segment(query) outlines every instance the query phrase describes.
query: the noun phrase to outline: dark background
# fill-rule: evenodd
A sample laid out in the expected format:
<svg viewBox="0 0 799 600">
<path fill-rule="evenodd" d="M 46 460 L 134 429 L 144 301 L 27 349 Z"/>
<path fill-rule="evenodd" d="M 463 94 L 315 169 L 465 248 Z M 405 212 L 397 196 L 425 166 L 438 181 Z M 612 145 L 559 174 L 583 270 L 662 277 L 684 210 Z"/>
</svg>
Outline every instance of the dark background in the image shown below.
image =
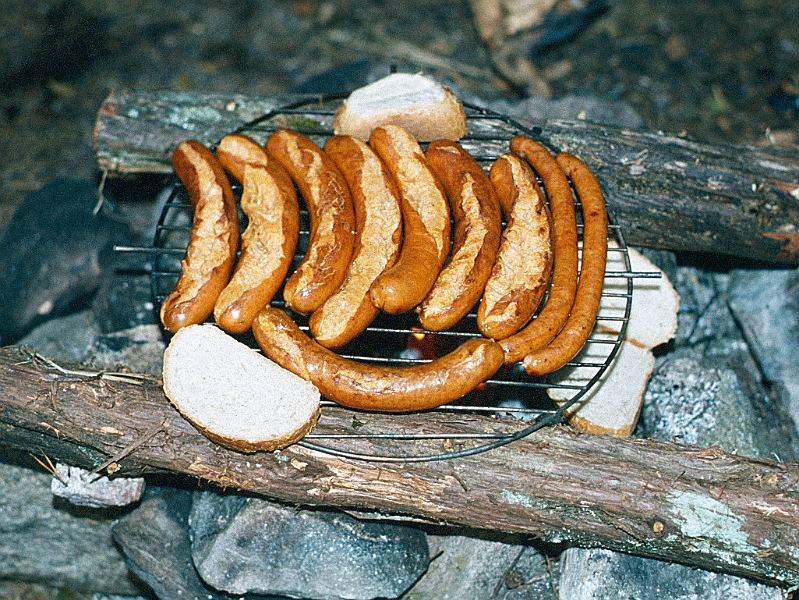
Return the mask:
<svg viewBox="0 0 799 600">
<path fill-rule="evenodd" d="M 154 0 L 87 0 L 47 2 L 6 0 L 0 3 L 0 229 L 21 199 L 57 176 L 96 177 L 91 141 L 96 110 L 112 88 L 155 88 L 267 93 L 292 91 L 312 77 L 349 64 L 343 75 L 357 79 L 358 71 L 389 63 L 435 74 L 480 97 L 515 99 L 534 89 L 556 98 L 574 94 L 628 102 L 637 109 L 649 129 L 685 134 L 710 142 L 794 144 L 799 132 L 794 104 L 799 88 L 799 4 L 794 0 L 759 0 L 697 1 L 615 0 L 571 39 L 532 57 L 540 84 L 525 90 L 509 84 L 492 67 L 487 48 L 479 41 L 468 0 L 419 0 L 384 2 L 373 0 L 235 0 L 227 2 L 192 0 L 165 3 Z"/>
</svg>

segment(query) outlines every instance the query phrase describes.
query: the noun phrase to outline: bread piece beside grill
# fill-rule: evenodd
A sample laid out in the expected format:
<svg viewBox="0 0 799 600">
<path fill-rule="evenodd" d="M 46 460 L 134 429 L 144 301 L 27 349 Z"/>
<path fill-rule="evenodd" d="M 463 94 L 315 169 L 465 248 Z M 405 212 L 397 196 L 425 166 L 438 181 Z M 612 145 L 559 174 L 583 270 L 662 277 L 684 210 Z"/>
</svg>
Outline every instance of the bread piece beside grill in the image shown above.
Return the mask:
<svg viewBox="0 0 799 600">
<path fill-rule="evenodd" d="M 336 112 L 334 120 L 334 133 L 342 135 L 351 135 L 366 142 L 375 127 L 391 124 L 405 128 L 420 142 L 427 142 L 439 139 L 458 141 L 466 132 L 466 117 L 462 103 L 450 89 L 434 80 L 421 74 L 395 73 L 352 92 Z"/>
<path fill-rule="evenodd" d="M 182 415 L 207 437 L 216 443 L 243 452 L 268 451 L 283 448 L 299 440 L 314 427 L 320 412 L 320 393 L 314 385 L 283 368 L 213 325 L 203 324 L 182 328 L 173 337 L 164 353 L 163 381 L 165 394 Z"/>
<path fill-rule="evenodd" d="M 669 341 L 676 333 L 679 296 L 664 273 L 640 253 L 630 248 L 628 252 L 632 271 L 644 273 L 660 273 L 660 277 L 648 278 L 636 278 L 633 282 L 632 306 L 625 335 L 615 359 L 598 381 L 567 413 L 570 424 L 580 431 L 626 437 L 632 434 L 639 416 L 646 388 L 654 368 L 655 360 L 652 349 Z M 618 338 L 622 321 L 610 319 L 623 317 L 626 303 L 622 296 L 627 291 L 627 279 L 610 277 L 605 279 L 599 315 L 609 319 L 599 319 L 590 339 L 575 360 L 586 363 L 603 363 L 613 347 L 609 342 Z M 597 370 L 589 367 L 576 367 L 556 376 L 548 393 L 557 402 L 566 401 L 574 395 L 574 389 L 556 384 L 584 386 Z M 623 256 L 620 252 L 609 252 L 607 271 L 625 271 Z"/>
</svg>

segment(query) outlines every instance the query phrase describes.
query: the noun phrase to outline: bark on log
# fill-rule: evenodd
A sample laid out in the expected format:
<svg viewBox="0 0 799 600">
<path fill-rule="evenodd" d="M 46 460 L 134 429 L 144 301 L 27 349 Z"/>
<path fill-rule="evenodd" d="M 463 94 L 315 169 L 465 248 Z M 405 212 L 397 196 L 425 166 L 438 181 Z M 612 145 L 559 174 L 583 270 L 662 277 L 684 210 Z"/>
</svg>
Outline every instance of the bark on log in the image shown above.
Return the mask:
<svg viewBox="0 0 799 600">
<path fill-rule="evenodd" d="M 564 427 L 549 428 L 491 451 L 455 459 L 416 463 L 372 462 L 344 459 L 296 445 L 281 452 L 245 455 L 214 445 L 178 415 L 166 399 L 158 382 L 138 385 L 50 369 L 13 347 L 0 350 L 0 443 L 90 470 L 118 456 L 108 469 L 118 476 L 166 472 L 200 479 L 224 488 L 242 490 L 285 502 L 400 515 L 437 523 L 521 533 L 582 546 L 597 546 L 712 569 L 785 586 L 799 583 L 799 464 L 749 459 L 727 454 L 717 448 L 696 448 L 670 443 L 579 434 Z M 477 415 L 431 413 L 401 416 L 363 414 L 354 419 L 352 411 L 326 408 L 315 433 L 353 433 L 355 427 L 377 428 L 399 417 L 406 431 L 424 431 L 433 425 L 461 432 L 480 432 L 496 426 L 496 418 Z M 381 453 L 397 442 L 375 437 L 356 441 L 359 451 Z"/>
<path fill-rule="evenodd" d="M 595 170 L 605 190 L 609 209 L 614 213 L 630 244 L 678 251 L 707 252 L 788 265 L 799 265 L 799 149 L 705 144 L 681 137 L 597 125 L 586 122 L 554 121 L 540 123 L 519 119 L 525 125 L 540 130 L 539 138 L 554 149 L 575 152 Z M 95 146 L 99 168 L 111 175 L 130 173 L 171 173 L 171 153 L 179 142 L 190 137 L 214 145 L 221 137 L 270 110 L 301 98 L 297 96 L 251 96 L 189 93 L 166 91 L 128 91 L 111 93 L 99 110 L 95 131 Z"/>
</svg>

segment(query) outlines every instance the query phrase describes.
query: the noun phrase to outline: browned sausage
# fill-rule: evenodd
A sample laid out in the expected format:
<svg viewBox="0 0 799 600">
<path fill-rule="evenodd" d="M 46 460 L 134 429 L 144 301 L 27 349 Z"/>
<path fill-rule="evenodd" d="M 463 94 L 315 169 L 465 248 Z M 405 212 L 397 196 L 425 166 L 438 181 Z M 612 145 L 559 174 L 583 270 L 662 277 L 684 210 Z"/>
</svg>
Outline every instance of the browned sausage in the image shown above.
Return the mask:
<svg viewBox="0 0 799 600">
<path fill-rule="evenodd" d="M 455 225 L 451 255 L 449 261 L 441 271 L 431 291 L 420 306 L 419 316 L 422 326 L 428 330 L 441 331 L 451 328 L 479 301 L 496 259 L 502 228 L 500 204 L 490 180 L 478 162 L 456 142 L 440 140 L 429 144 L 425 153 L 428 163 L 446 191 Z"/>
<path fill-rule="evenodd" d="M 354 203 L 356 223 L 356 241 L 352 261 L 343 284 L 309 319 L 309 328 L 316 341 L 327 347 L 339 347 L 350 341 L 365 329 L 379 312 L 370 299 L 369 290 L 375 279 L 395 262 L 399 253 L 402 234 L 402 224 L 398 191 L 394 182 L 380 159 L 365 142 L 349 136 L 332 136 L 326 143 L 324 149 L 346 178 Z"/>
<path fill-rule="evenodd" d="M 506 154 L 499 157 L 491 167 L 490 177 L 505 213 L 507 224 L 503 232 L 500 248 L 477 313 L 477 325 L 482 334 L 492 339 L 501 340 L 515 333 L 529 321 L 538 307 L 549 284 L 553 254 L 549 209 L 533 173 L 524 161 L 512 154 Z"/>
<path fill-rule="evenodd" d="M 410 366 L 376 366 L 345 358 L 318 344 L 305 334 L 283 310 L 268 306 L 258 316 L 253 325 L 253 333 L 263 352 L 273 361 L 316 385 L 324 396 L 338 403 L 352 408 L 388 412 L 407 412 L 432 408 L 461 397 L 492 376 L 503 364 L 504 353 L 498 344 L 484 338 L 471 338 L 452 352 L 431 362 Z"/>
<path fill-rule="evenodd" d="M 228 281 L 232 270 L 239 239 L 239 224 L 234 196 L 228 179 L 221 165 L 214 154 L 197 141 L 189 140 L 178 145 L 173 155 L 174 170 L 185 186 L 194 210 L 193 223 L 186 253 L 181 263 L 182 269 L 176 286 L 160 307 L 160 318 L 165 328 L 173 333 L 185 326 L 202 322 L 212 313 L 215 302 Z"/>
<path fill-rule="evenodd" d="M 397 314 L 411 310 L 420 304 L 432 288 L 450 250 L 450 217 L 446 196 L 441 184 L 430 168 L 418 143 L 406 130 L 393 124 L 373 129 L 369 143 L 384 162 L 397 183 L 400 191 L 403 222 L 403 240 L 400 255 L 395 265 L 383 273 L 374 283 L 370 292 L 373 303 L 384 312 Z"/>
<path fill-rule="evenodd" d="M 576 220 L 573 195 L 567 178 L 555 159 L 543 145 L 525 136 L 516 136 L 511 141 L 511 150 L 526 160 L 542 179 L 544 189 L 549 199 L 552 221 L 554 252 L 551 283 L 546 303 L 537 316 L 522 330 L 500 341 L 506 353 L 506 364 L 517 362 L 531 352 L 549 343 L 563 326 L 571 310 L 577 286 L 578 258 Z"/>
<path fill-rule="evenodd" d="M 299 207 L 294 185 L 285 169 L 275 159 L 269 159 L 264 148 L 253 140 L 243 134 L 230 134 L 221 140 L 216 150 L 219 160 L 227 171 L 242 183 L 241 209 L 248 216 L 248 226 L 243 233 L 240 257 L 230 281 L 218 298 L 214 310 L 214 318 L 221 328 L 231 333 L 242 333 L 248 330 L 258 312 L 271 301 L 286 276 L 295 252 L 299 229 Z"/>
<path fill-rule="evenodd" d="M 269 136 L 266 146 L 267 152 L 282 164 L 296 184 L 307 206 L 310 224 L 310 236 L 307 250 L 299 266 L 286 283 L 284 290 L 284 299 L 288 307 L 301 314 L 309 314 L 320 307 L 342 284 L 354 250 L 355 228 L 354 210 L 350 193 L 343 175 L 332 161 L 312 140 L 297 132 L 280 129 Z"/>
<path fill-rule="evenodd" d="M 557 157 L 557 161 L 571 180 L 582 206 L 583 227 L 582 259 L 576 297 L 568 320 L 556 338 L 546 346 L 526 356 L 523 361 L 524 368 L 530 375 L 545 375 L 563 366 L 579 352 L 593 329 L 596 319 L 603 289 L 607 250 L 608 221 L 605 203 L 599 182 L 587 166 L 573 155 L 561 152 Z"/>
</svg>

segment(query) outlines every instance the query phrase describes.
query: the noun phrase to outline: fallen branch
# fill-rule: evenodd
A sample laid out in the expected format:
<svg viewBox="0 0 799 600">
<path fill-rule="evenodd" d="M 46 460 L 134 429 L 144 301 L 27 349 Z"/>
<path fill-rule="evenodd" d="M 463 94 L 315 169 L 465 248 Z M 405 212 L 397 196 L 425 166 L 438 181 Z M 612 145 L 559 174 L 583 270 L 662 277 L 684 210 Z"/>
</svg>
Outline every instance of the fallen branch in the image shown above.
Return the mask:
<svg viewBox="0 0 799 600">
<path fill-rule="evenodd" d="M 168 473 L 200 479 L 228 489 L 241 490 L 289 503 L 395 514 L 444 524 L 529 534 L 546 540 L 601 547 L 727 572 L 785 586 L 799 583 L 799 464 L 756 460 L 730 455 L 717 448 L 696 448 L 670 443 L 579 434 L 565 427 L 549 428 L 495 450 L 456 459 L 413 463 L 347 460 L 296 445 L 281 452 L 246 455 L 220 448 L 201 435 L 174 411 L 157 383 L 147 381 L 137 384 L 94 377 L 76 377 L 55 369 L 45 370 L 16 348 L 0 348 L 0 438 L 3 444 L 86 469 L 95 469 L 113 457 L 117 476 Z M 342 409 L 326 408 L 314 434 L 351 434 L 365 429 L 444 430 L 479 433 L 497 426 L 497 418 L 477 415 L 437 413 L 398 416 L 355 413 Z M 354 440 L 355 450 L 370 454 L 386 454 L 397 441 L 377 437 Z M 442 440 L 429 440 L 431 448 L 448 443 Z M 65 372 L 86 370 L 66 367 Z"/>
<path fill-rule="evenodd" d="M 675 136 L 597 125 L 581 121 L 556 121 L 541 123 L 520 119 L 522 123 L 538 131 L 537 137 L 555 149 L 575 153 L 590 165 L 600 179 L 610 208 L 630 244 L 670 250 L 717 253 L 768 262 L 799 265 L 799 147 L 785 149 L 707 144 Z M 191 137 L 212 146 L 228 133 L 275 108 L 302 99 L 296 96 L 251 96 L 162 91 L 127 91 L 111 93 L 98 112 L 94 140 L 99 168 L 110 175 L 137 173 L 171 173 L 171 152 L 182 141 Z M 315 116 L 297 118 L 298 124 L 307 126 Z M 292 127 L 291 119 L 284 119 L 279 125 Z"/>
</svg>

